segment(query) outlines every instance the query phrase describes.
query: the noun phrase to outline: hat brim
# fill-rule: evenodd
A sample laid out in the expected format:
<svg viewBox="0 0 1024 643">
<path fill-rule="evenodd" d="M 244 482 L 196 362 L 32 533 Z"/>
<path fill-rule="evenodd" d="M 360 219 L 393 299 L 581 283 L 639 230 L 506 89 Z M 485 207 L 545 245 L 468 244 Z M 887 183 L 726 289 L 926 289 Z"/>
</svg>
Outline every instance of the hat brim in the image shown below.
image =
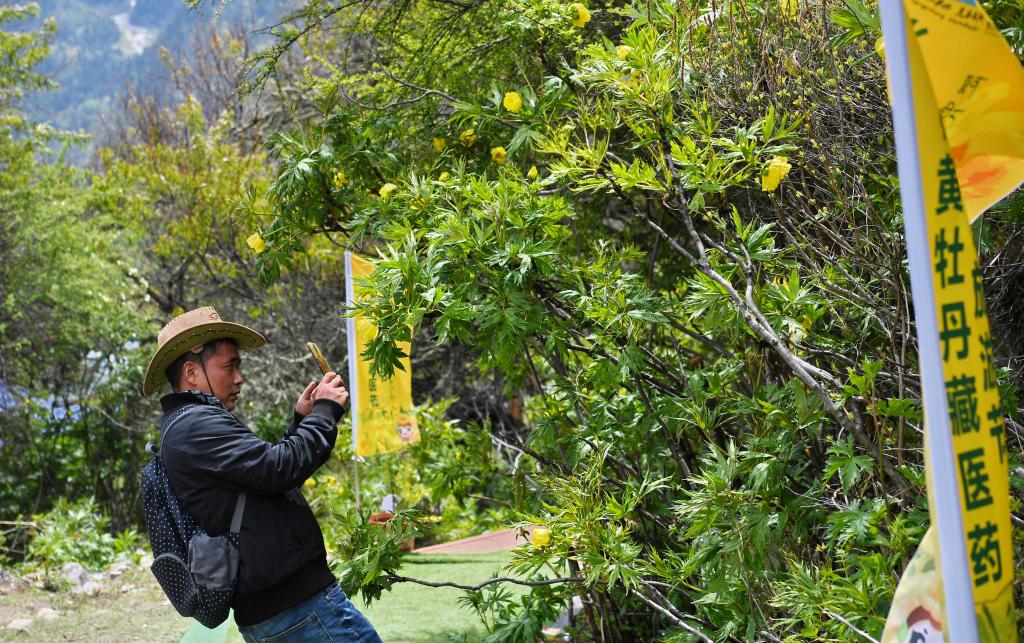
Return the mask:
<svg viewBox="0 0 1024 643">
<path fill-rule="evenodd" d="M 167 383 L 166 370 L 176 359 L 193 348 L 215 340 L 230 339 L 235 341 L 239 349 L 249 349 L 266 345 L 266 338 L 256 331 L 243 325 L 230 322 L 219 321 L 194 326 L 169 339 L 152 357 L 146 371 L 143 383 L 143 393 L 146 397 L 151 394 L 161 385 Z"/>
</svg>

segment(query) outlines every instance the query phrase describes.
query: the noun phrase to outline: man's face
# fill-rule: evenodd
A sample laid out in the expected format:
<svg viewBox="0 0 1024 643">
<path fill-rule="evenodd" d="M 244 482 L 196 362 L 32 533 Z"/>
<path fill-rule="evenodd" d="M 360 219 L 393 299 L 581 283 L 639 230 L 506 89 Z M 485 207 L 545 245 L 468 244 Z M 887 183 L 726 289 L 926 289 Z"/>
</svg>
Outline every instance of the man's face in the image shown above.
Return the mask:
<svg viewBox="0 0 1024 643">
<path fill-rule="evenodd" d="M 212 394 L 220 400 L 227 410 L 234 410 L 239 395 L 241 386 L 244 382 L 241 370 L 241 360 L 236 346 L 231 342 L 221 342 L 213 354 L 208 356 L 205 360 L 205 377 L 203 373 L 203 368 L 197 363 L 187 362 L 185 377 L 190 387 Z"/>
</svg>

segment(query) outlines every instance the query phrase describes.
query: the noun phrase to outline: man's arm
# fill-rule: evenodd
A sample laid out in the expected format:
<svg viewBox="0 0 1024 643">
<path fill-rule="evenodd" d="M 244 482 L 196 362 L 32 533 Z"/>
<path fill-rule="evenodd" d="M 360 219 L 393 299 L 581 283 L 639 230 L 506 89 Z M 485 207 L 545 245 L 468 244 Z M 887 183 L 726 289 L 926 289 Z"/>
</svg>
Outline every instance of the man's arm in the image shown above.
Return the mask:
<svg viewBox="0 0 1024 643">
<path fill-rule="evenodd" d="M 312 412 L 295 424 L 294 429 L 276 444 L 260 439 L 235 417 L 226 411 L 210 407 L 197 411 L 188 431 L 173 432 L 162 447 L 166 464 L 184 475 L 195 475 L 215 485 L 253 493 L 280 493 L 298 486 L 327 461 L 337 438 L 337 423 L 345 409 L 341 405 L 330 399 L 318 399 L 313 406 Z"/>
</svg>

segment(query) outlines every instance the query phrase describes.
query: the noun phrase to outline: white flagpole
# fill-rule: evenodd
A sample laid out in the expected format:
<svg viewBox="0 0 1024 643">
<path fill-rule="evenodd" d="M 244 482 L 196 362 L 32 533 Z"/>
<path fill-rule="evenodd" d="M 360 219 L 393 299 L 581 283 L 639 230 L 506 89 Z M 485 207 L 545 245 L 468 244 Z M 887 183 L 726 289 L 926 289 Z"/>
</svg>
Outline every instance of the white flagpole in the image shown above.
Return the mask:
<svg viewBox="0 0 1024 643">
<path fill-rule="evenodd" d="M 357 398 L 358 386 L 357 376 L 358 372 L 358 359 L 356 339 L 356 327 L 354 318 L 348 317 L 346 321 L 346 328 L 348 355 L 348 374 L 349 404 L 351 420 L 351 435 L 353 456 L 354 489 L 357 512 L 361 511 L 359 476 L 358 465 L 360 459 L 354 454 L 358 443 L 358 402 Z M 348 309 L 355 304 L 354 283 L 351 252 L 346 250 L 345 255 L 346 303 Z"/>
<path fill-rule="evenodd" d="M 880 8 L 890 92 L 912 293 L 916 317 L 925 424 L 932 475 L 931 479 L 940 549 L 940 559 L 945 601 L 944 636 L 951 642 L 975 643 L 979 640 L 964 532 L 957 473 L 946 401 L 946 394 L 936 314 L 935 296 L 929 247 L 908 50 L 908 32 L 902 0 L 881 0 Z"/>
</svg>

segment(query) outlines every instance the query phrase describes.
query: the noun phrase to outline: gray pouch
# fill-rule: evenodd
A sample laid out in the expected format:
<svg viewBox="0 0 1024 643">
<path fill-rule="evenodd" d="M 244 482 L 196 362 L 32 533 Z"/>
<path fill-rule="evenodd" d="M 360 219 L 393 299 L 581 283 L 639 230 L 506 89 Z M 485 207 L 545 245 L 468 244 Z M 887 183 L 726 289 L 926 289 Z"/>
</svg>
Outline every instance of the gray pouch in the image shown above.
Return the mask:
<svg viewBox="0 0 1024 643">
<path fill-rule="evenodd" d="M 241 492 L 237 500 L 229 534 L 218 536 L 210 536 L 202 530 L 198 531 L 189 542 L 188 561 L 189 570 L 197 587 L 213 591 L 226 591 L 233 590 L 239 563 L 239 550 L 238 545 L 239 533 L 246 495 Z"/>
<path fill-rule="evenodd" d="M 189 568 L 196 585 L 204 589 L 216 591 L 226 591 L 232 589 L 235 578 L 237 574 L 239 555 L 238 548 L 225 536 L 212 537 L 201 531 L 191 539 L 189 546 Z"/>
</svg>

